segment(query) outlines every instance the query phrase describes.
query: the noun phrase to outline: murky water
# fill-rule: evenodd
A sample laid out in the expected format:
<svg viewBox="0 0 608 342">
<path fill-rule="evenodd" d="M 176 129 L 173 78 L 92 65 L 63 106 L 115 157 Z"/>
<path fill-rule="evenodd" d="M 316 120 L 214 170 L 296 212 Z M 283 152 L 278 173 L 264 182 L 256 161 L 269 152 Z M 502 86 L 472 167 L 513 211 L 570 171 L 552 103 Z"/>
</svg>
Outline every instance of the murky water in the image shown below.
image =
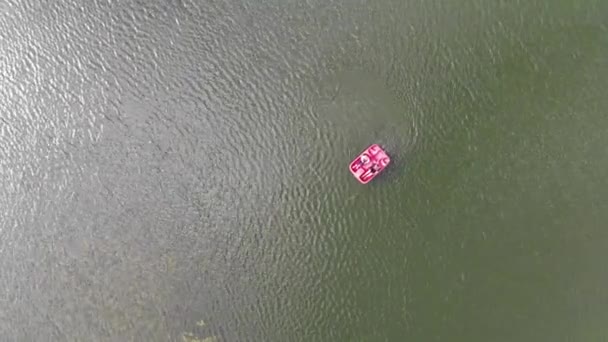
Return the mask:
<svg viewBox="0 0 608 342">
<path fill-rule="evenodd" d="M 327 1 L 8 1 L 0 4 L 0 186 L 0 340 L 15 341 L 603 341 L 608 339 L 607 270 L 608 147 L 608 55 L 607 2 L 597 1 Z M 371 142 L 384 145 L 395 161 L 383 176 L 365 187 L 349 175 L 347 163 Z"/>
</svg>

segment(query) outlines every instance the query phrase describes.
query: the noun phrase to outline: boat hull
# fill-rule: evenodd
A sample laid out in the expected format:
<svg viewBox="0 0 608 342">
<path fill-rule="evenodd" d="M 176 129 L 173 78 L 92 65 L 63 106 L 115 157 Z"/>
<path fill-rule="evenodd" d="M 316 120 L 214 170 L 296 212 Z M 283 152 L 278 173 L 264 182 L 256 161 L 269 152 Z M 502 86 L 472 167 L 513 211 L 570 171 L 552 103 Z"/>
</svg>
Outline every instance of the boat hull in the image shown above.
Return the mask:
<svg viewBox="0 0 608 342">
<path fill-rule="evenodd" d="M 349 168 L 352 175 L 362 184 L 366 184 L 378 176 L 389 164 L 391 160 L 387 153 L 377 144 L 373 144 L 363 151 L 350 163 Z M 376 170 L 374 173 L 371 166 L 376 165 Z"/>
</svg>

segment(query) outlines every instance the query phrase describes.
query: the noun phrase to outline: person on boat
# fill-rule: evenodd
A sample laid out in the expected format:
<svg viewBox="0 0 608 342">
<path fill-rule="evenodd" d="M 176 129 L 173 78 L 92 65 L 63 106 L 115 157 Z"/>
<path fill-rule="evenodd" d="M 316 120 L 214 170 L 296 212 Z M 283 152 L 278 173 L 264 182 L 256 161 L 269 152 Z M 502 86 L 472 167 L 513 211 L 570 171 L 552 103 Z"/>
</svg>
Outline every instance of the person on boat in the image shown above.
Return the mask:
<svg viewBox="0 0 608 342">
<path fill-rule="evenodd" d="M 366 164 L 370 161 L 369 157 L 365 154 L 363 154 L 360 159 L 361 165 L 365 165 Z"/>
<path fill-rule="evenodd" d="M 375 173 L 379 171 L 380 167 L 377 163 L 373 163 L 373 164 L 370 169 L 372 173 Z"/>
</svg>

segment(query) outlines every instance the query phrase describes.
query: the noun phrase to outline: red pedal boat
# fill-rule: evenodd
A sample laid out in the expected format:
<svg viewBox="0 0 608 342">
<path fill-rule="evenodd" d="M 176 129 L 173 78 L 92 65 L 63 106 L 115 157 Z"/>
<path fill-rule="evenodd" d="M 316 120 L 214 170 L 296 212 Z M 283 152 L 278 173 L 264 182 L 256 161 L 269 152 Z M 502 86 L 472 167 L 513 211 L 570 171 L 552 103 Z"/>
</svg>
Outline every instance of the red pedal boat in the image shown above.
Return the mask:
<svg viewBox="0 0 608 342">
<path fill-rule="evenodd" d="M 377 144 L 373 144 L 366 149 L 351 162 L 349 168 L 354 177 L 362 184 L 367 184 L 384 170 L 390 162 L 390 158 L 386 152 Z"/>
</svg>

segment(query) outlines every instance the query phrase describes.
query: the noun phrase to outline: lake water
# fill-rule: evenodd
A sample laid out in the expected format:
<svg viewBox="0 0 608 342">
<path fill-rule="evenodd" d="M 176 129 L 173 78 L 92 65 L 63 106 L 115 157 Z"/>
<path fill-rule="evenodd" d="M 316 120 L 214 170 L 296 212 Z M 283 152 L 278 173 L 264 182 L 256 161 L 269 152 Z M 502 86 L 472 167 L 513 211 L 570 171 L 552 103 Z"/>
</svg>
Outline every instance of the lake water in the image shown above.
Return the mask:
<svg viewBox="0 0 608 342">
<path fill-rule="evenodd" d="M 415 0 L 351 1 L 186 1 L 24 1 L 8 0 L 0 4 L 0 335 L 2 341 L 606 341 L 608 337 L 608 229 L 608 95 L 608 2 L 599 0 L 525 1 L 447 1 Z M 348 172 L 348 162 L 371 143 L 381 143 L 395 161 L 381 177 L 362 187 Z"/>
</svg>

